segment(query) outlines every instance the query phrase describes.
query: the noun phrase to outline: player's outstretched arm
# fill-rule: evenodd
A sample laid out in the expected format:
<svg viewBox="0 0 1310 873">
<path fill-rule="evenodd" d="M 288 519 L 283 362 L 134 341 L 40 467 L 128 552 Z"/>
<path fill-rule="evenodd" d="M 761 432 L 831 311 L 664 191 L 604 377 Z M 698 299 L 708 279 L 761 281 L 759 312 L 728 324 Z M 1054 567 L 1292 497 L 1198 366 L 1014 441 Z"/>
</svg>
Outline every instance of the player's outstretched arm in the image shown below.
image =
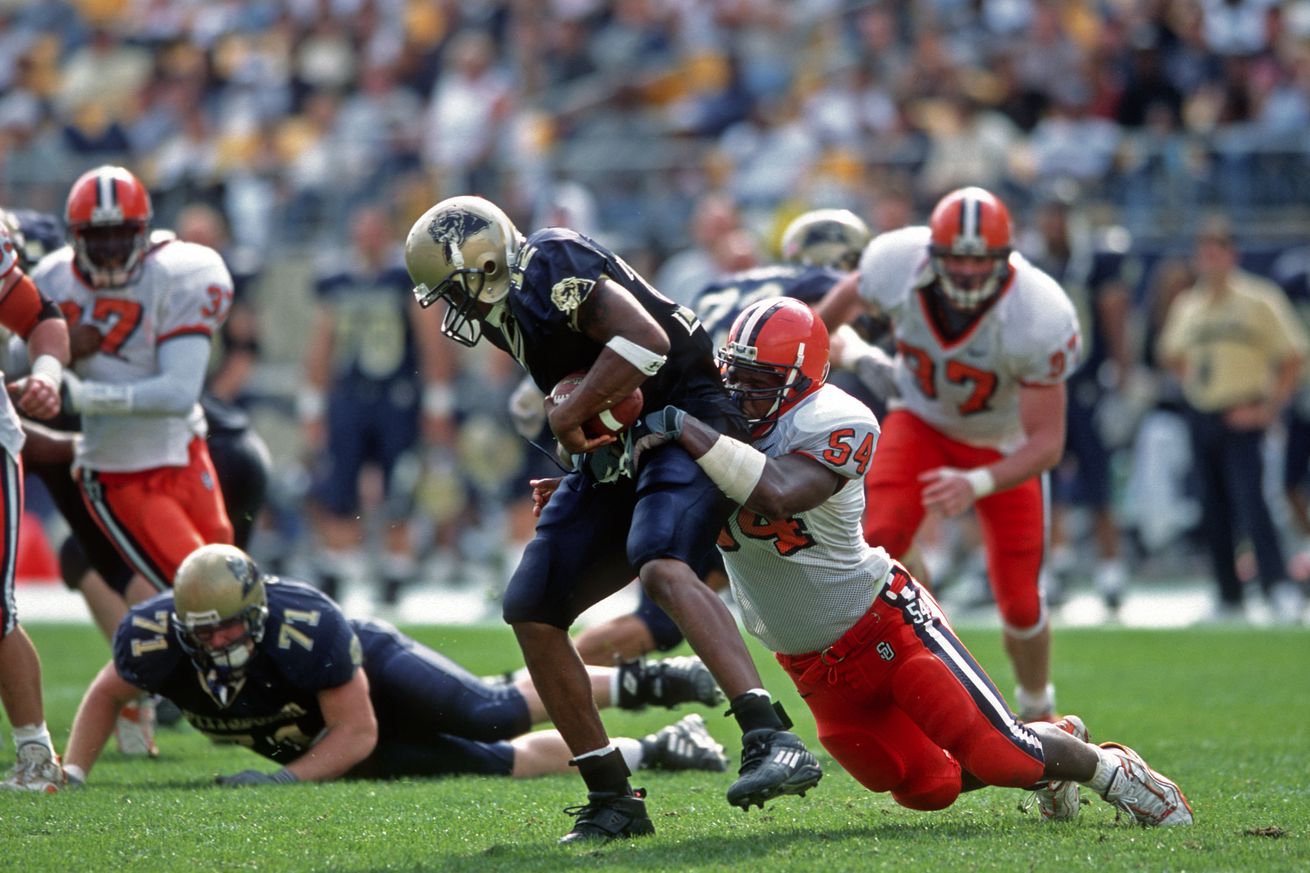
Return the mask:
<svg viewBox="0 0 1310 873">
<path fill-rule="evenodd" d="M 838 327 L 850 323 L 866 309 L 866 305 L 859 292 L 859 271 L 853 271 L 838 281 L 812 309 L 821 318 L 829 331 L 835 331 Z"/>
<path fill-rule="evenodd" d="M 646 417 L 647 426 L 653 434 L 661 434 L 681 445 L 729 498 L 767 518 L 784 518 L 819 506 L 836 492 L 846 480 L 829 468 L 804 455 L 793 453 L 771 458 L 749 445 L 722 434 L 676 407 L 667 407 Z"/>
<path fill-rule="evenodd" d="M 111 661 L 103 668 L 90 685 L 78 708 L 64 756 L 64 769 L 71 784 L 81 784 L 94 765 L 113 730 L 119 712 L 123 705 L 139 696 L 141 690 L 123 679 Z"/>
<path fill-rule="evenodd" d="M 357 668 L 349 681 L 343 685 L 321 691 L 317 695 L 327 731 L 312 748 L 285 768 L 299 781 L 323 781 L 340 777 L 371 754 L 377 743 L 377 722 L 369 696 L 369 688 L 366 674 L 362 668 Z"/>
</svg>

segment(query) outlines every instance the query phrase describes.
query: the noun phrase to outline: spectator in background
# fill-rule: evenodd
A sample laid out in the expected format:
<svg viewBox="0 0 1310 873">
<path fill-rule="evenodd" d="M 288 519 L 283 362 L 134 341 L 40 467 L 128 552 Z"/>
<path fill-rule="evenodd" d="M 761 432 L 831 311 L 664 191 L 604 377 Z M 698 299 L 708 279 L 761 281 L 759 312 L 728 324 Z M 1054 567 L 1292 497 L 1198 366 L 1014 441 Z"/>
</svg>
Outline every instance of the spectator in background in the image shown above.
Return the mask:
<svg viewBox="0 0 1310 873">
<path fill-rule="evenodd" d="M 381 472 L 385 520 L 381 601 L 394 605 L 416 571 L 407 522 L 408 497 L 392 493 L 392 474 L 397 462 L 423 440 L 448 444 L 453 437 L 452 357 L 441 342 L 433 321 L 418 318 L 418 307 L 410 292 L 412 285 L 397 257 L 388 213 L 380 206 L 367 205 L 352 213 L 350 245 L 341 262 L 332 265 L 315 284 L 317 306 L 305 353 L 305 384 L 297 401 L 307 447 L 316 460 L 316 481 L 312 491 L 313 521 L 319 542 L 317 582 L 334 599 L 343 578 L 362 577 L 364 531 L 359 516 L 361 471 L 368 464 Z"/>
<path fill-rule="evenodd" d="M 714 251 L 716 242 L 741 227 L 741 218 L 733 198 L 723 191 L 708 191 L 696 203 L 689 223 L 690 245 L 668 257 L 654 277 L 654 287 L 664 295 L 683 305 L 690 305 L 699 291 L 705 286 L 730 270 L 724 269 L 716 262 Z"/>
<path fill-rule="evenodd" d="M 447 50 L 447 62 L 431 96 L 425 139 L 425 163 L 442 181 L 442 190 L 453 192 L 491 190 L 495 188 L 496 157 L 512 110 L 513 80 L 496 62 L 500 54 L 489 35 L 475 31 L 458 35 Z"/>
<path fill-rule="evenodd" d="M 1038 209 L 1035 231 L 1021 247 L 1030 260 L 1058 282 L 1075 304 L 1084 341 L 1084 357 L 1067 382 L 1065 462 L 1055 470 L 1051 568 L 1059 582 L 1078 565 L 1068 528 L 1069 506 L 1082 504 L 1092 511 L 1097 560 L 1093 574 L 1096 589 L 1111 610 L 1119 608 L 1128 574 L 1120 555 L 1118 526 L 1112 508 L 1110 456 L 1097 419 L 1106 394 L 1121 391 L 1131 368 L 1127 323 L 1130 309 L 1130 287 L 1136 267 L 1126 253 L 1130 242 L 1125 232 L 1107 239 L 1094 239 L 1092 229 L 1073 212 L 1073 191 L 1061 189 L 1048 195 Z"/>
<path fill-rule="evenodd" d="M 1244 593 L 1235 566 L 1238 526 L 1241 522 L 1252 544 L 1264 594 L 1272 601 L 1276 616 L 1294 622 L 1304 605 L 1304 594 L 1288 580 L 1282 548 L 1263 493 L 1263 445 L 1266 429 L 1281 415 L 1293 395 L 1307 351 L 1307 337 L 1282 291 L 1274 284 L 1237 268 L 1238 253 L 1227 219 L 1215 215 L 1206 221 L 1196 239 L 1195 260 L 1198 282 L 1173 302 L 1158 342 L 1159 361 L 1179 376 L 1188 411 L 1196 469 L 1202 488 L 1204 539 L 1209 547 L 1218 594 L 1217 618 L 1241 617 Z"/>
</svg>

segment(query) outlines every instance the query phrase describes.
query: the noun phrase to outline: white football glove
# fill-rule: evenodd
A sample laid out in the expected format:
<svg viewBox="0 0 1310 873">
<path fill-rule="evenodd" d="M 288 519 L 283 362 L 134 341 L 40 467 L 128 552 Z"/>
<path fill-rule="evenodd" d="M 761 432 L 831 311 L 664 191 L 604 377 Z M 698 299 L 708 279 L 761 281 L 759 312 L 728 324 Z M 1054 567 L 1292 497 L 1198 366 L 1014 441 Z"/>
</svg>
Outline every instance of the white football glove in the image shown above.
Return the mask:
<svg viewBox="0 0 1310 873">
<path fill-rule="evenodd" d="M 885 401 L 898 395 L 894 379 L 895 359 L 882 349 L 865 342 L 851 326 L 843 325 L 833 332 L 830 352 L 833 365 L 839 368 L 853 371 L 864 385 L 878 398 Z"/>
</svg>

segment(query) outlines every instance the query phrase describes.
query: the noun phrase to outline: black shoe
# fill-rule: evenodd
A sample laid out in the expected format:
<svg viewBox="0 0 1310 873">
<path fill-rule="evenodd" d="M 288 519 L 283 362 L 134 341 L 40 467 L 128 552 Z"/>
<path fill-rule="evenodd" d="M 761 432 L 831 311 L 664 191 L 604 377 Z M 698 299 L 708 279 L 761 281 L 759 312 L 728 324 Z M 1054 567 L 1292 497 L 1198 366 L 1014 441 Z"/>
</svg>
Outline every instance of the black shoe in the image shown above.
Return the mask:
<svg viewBox="0 0 1310 873">
<path fill-rule="evenodd" d="M 747 811 L 751 805 L 763 806 L 765 801 L 786 794 L 794 794 L 802 796 L 820 781 L 823 774 L 818 763 L 799 737 L 790 732 L 764 728 L 750 731 L 743 736 L 742 764 L 739 770 L 739 777 L 728 790 L 727 799 L 730 804 Z"/>
<path fill-rule="evenodd" d="M 686 703 L 699 703 L 714 707 L 726 699 L 711 674 L 699 658 L 692 656 L 681 656 L 652 662 L 633 661 L 620 664 L 619 698 L 618 705 L 620 709 L 635 710 L 654 705 L 670 708 Z"/>
<path fill-rule="evenodd" d="M 592 841 L 606 842 L 610 840 L 649 835 L 654 833 L 653 823 L 647 814 L 644 801 L 646 793 L 643 789 L 635 789 L 633 795 L 623 795 L 611 792 L 589 792 L 587 804 L 565 808 L 564 812 L 575 817 L 576 821 L 571 831 L 559 840 L 559 844 L 571 844 Z"/>
<path fill-rule="evenodd" d="M 390 578 L 383 581 L 382 600 L 384 606 L 395 606 L 399 603 L 404 583 L 398 579 Z"/>
<path fill-rule="evenodd" d="M 702 717 L 698 714 L 692 714 L 647 736 L 641 741 L 643 752 L 641 768 L 676 771 L 695 770 L 722 772 L 726 770 L 728 762 L 722 747 L 709 733 Z"/>
</svg>

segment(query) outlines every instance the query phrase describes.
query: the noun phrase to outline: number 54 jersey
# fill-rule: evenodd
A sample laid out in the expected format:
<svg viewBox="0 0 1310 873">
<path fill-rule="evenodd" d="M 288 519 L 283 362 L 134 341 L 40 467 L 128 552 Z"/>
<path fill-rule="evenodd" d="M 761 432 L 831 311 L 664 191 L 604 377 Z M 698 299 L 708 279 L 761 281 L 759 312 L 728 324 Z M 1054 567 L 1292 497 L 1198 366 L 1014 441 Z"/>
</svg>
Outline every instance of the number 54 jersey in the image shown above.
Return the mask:
<svg viewBox="0 0 1310 873">
<path fill-rule="evenodd" d="M 825 465 L 847 481 L 821 505 L 787 518 L 769 520 L 742 506 L 732 513 L 718 542 L 745 627 L 776 653 L 797 654 L 821 650 L 835 641 L 866 613 L 892 564 L 887 553 L 864 542 L 861 523 L 865 504 L 863 481 L 881 431 L 875 415 L 864 404 L 834 385 L 825 384 L 783 413 L 772 431 L 752 444 L 771 459 L 796 452 Z"/>
<path fill-rule="evenodd" d="M 1010 451 L 1024 440 L 1019 414 L 1019 387 L 1027 385 L 1054 385 L 1063 382 L 1075 368 L 1082 347 L 1074 305 L 1056 281 L 1017 253 L 1010 254 L 1010 275 L 993 298 L 959 334 L 947 334 L 932 311 L 932 283 L 936 280 L 929 265 L 930 228 L 917 226 L 881 234 L 867 246 L 860 260 L 860 297 L 892 319 L 898 355 L 895 379 L 899 397 L 888 403 L 891 409 L 905 408 L 937 430 L 962 443 Z"/>
<path fill-rule="evenodd" d="M 177 240 L 168 232 L 156 231 L 136 281 L 122 288 L 96 289 L 84 281 L 74 266 L 72 247 L 65 246 L 42 259 L 32 273 L 33 282 L 62 309 L 72 331 L 78 324 L 97 327 L 102 337 L 98 352 L 74 362 L 72 369 L 84 380 L 117 384 L 139 382 L 160 375 L 158 348 L 173 338 L 197 335 L 211 338 L 227 317 L 233 294 L 232 278 L 218 253 L 209 247 Z M 78 465 L 105 472 L 125 472 L 189 464 L 188 446 L 193 436 L 205 434 L 205 425 L 198 401 L 186 415 L 84 415 L 77 445 Z"/>
</svg>

